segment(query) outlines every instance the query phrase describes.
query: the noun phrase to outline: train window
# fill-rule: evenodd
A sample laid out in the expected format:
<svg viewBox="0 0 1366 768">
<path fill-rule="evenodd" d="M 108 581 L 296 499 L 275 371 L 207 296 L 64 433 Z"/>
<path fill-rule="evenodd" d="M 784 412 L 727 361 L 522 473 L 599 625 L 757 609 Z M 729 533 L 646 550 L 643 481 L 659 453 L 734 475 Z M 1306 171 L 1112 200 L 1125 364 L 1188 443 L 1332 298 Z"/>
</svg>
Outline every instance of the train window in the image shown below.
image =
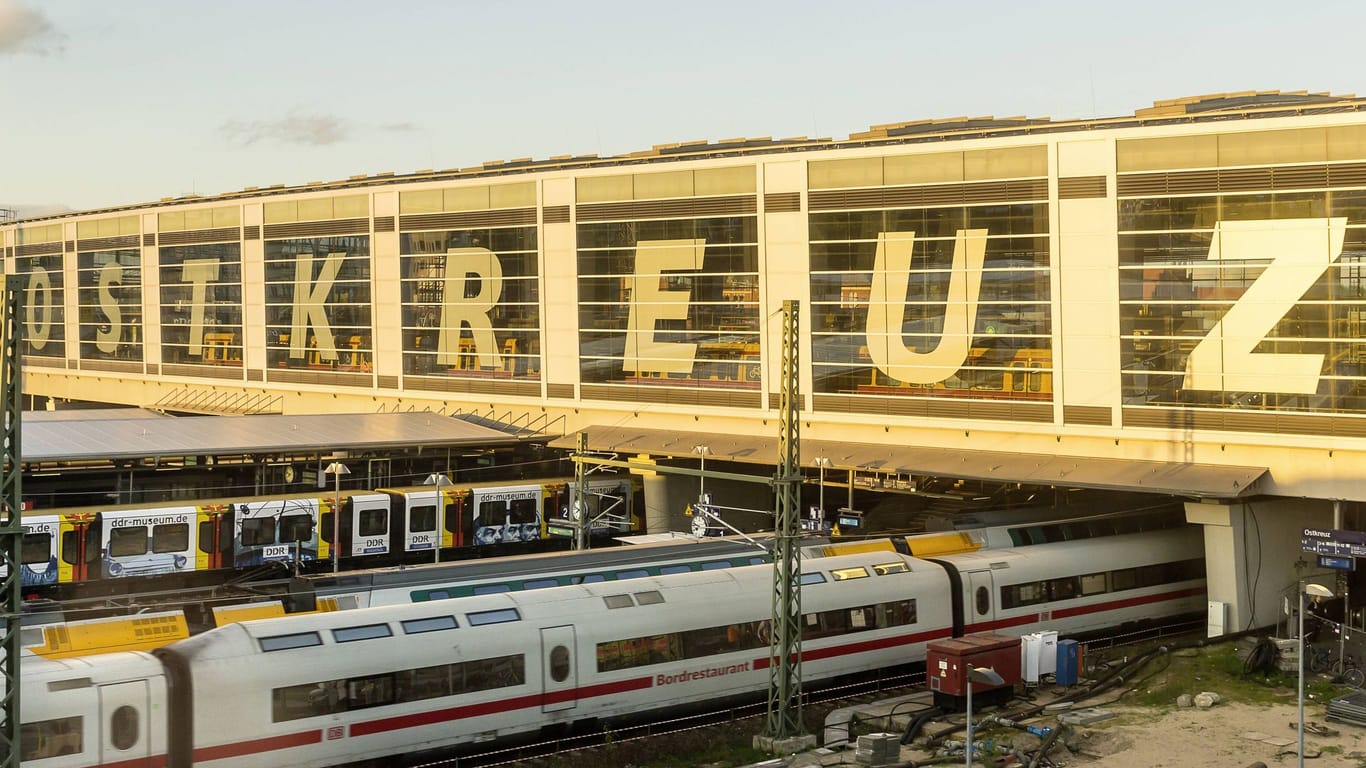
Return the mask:
<svg viewBox="0 0 1366 768">
<path fill-rule="evenodd" d="M 1078 579 L 1075 577 L 1064 577 L 1051 580 L 1048 583 L 1048 591 L 1049 599 L 1054 601 L 1072 599 L 1078 595 L 1079 591 Z"/>
<path fill-rule="evenodd" d="M 388 512 L 384 509 L 361 509 L 358 528 L 360 536 L 380 536 L 387 532 L 388 522 Z"/>
<path fill-rule="evenodd" d="M 305 632 L 285 635 L 272 636 L 259 638 L 258 642 L 263 652 L 268 652 L 316 646 L 322 645 L 320 634 L 316 632 Z"/>
<path fill-rule="evenodd" d="M 471 626 L 480 626 L 501 623 L 520 621 L 520 615 L 516 609 L 508 608 L 466 614 L 466 619 Z"/>
<path fill-rule="evenodd" d="M 562 645 L 557 645 L 552 648 L 549 658 L 549 669 L 552 679 L 556 682 L 563 682 L 568 678 L 570 671 L 570 655 L 568 649 Z"/>
<path fill-rule="evenodd" d="M 701 569 L 704 571 L 724 569 L 731 567 L 731 563 L 727 561 L 711 561 L 709 562 L 705 562 L 701 564 Z"/>
<path fill-rule="evenodd" d="M 1087 595 L 1099 594 L 1107 592 L 1106 578 L 1106 574 L 1102 572 L 1094 574 L 1084 575 L 1080 577 L 1081 595 Z"/>
<path fill-rule="evenodd" d="M 648 571 L 641 569 L 621 571 L 616 574 L 616 580 L 622 580 L 645 577 L 649 575 Z"/>
<path fill-rule="evenodd" d="M 535 523 L 539 521 L 538 506 L 538 499 L 514 499 L 511 503 L 510 518 L 510 522 L 514 524 L 520 524 Z"/>
<path fill-rule="evenodd" d="M 651 590 L 652 591 L 638 592 L 634 594 L 637 605 L 650 605 L 663 603 L 665 601 L 661 593 L 657 591 Z"/>
<path fill-rule="evenodd" d="M 606 606 L 610 609 L 615 609 L 633 607 L 634 603 L 632 599 L 629 595 L 620 594 L 616 595 L 607 595 L 603 598 Z"/>
<path fill-rule="evenodd" d="M 864 578 L 870 577 L 868 571 L 861 566 L 841 569 L 835 569 L 831 571 L 831 575 L 834 581 L 840 581 Z"/>
<path fill-rule="evenodd" d="M 770 561 L 766 558 L 762 557 L 753 557 L 748 560 L 748 565 L 759 565 L 766 564 Z"/>
<path fill-rule="evenodd" d="M 415 506 L 410 509 L 409 515 L 410 523 L 410 530 L 413 532 L 428 532 L 436 530 L 436 506 Z"/>
<path fill-rule="evenodd" d="M 979 586 L 975 592 L 975 608 L 978 616 L 985 615 L 990 611 L 990 591 L 984 586 Z"/>
<path fill-rule="evenodd" d="M 664 566 L 660 568 L 660 575 L 666 575 L 692 572 L 691 571 L 691 567 L 684 564 L 674 565 Z"/>
<path fill-rule="evenodd" d="M 482 595 L 502 593 L 513 591 L 508 584 L 488 584 L 473 587 L 472 592 L 473 595 Z"/>
<path fill-rule="evenodd" d="M 139 718 L 137 710 L 133 707 L 128 705 L 116 707 L 110 718 L 110 741 L 117 750 L 126 750 L 131 748 L 138 742 L 139 730 Z"/>
<path fill-rule="evenodd" d="M 111 557 L 133 556 L 145 554 L 147 550 L 147 528 L 143 526 L 128 526 L 110 529 L 108 553 Z"/>
<path fill-rule="evenodd" d="M 255 546 L 270 545 L 275 543 L 274 519 L 270 517 L 261 517 L 257 518 L 241 520 L 241 543 L 245 546 Z"/>
<path fill-rule="evenodd" d="M 223 515 L 210 520 L 201 521 L 198 525 L 198 545 L 199 551 L 211 554 L 214 541 L 213 536 L 215 520 L 217 521 L 219 532 L 219 552 L 227 552 L 231 550 L 232 535 L 231 518 Z"/>
<path fill-rule="evenodd" d="M 333 517 L 335 513 L 328 511 L 321 514 L 320 519 L 320 537 L 323 542 L 332 544 L 332 533 L 334 529 Z"/>
<path fill-rule="evenodd" d="M 347 682 L 347 709 L 356 709 L 387 705 L 394 702 L 394 682 L 392 674 L 382 674 L 356 678 L 349 678 Z"/>
<path fill-rule="evenodd" d="M 560 585 L 558 581 L 554 579 L 541 579 L 523 582 L 522 586 L 523 590 L 530 590 L 553 587 Z"/>
<path fill-rule="evenodd" d="M 605 575 L 601 574 L 587 574 L 582 577 L 580 583 L 586 584 L 591 583 L 598 583 L 606 581 Z"/>
<path fill-rule="evenodd" d="M 290 515 L 282 515 L 280 519 L 280 542 L 297 542 L 310 541 L 313 537 L 313 523 L 310 515 L 304 514 L 294 514 Z"/>
<path fill-rule="evenodd" d="M 454 629 L 459 626 L 454 616 L 437 616 L 435 617 L 400 621 L 405 634 L 416 634 Z"/>
<path fill-rule="evenodd" d="M 188 524 L 168 524 L 154 526 L 152 530 L 152 553 L 182 552 L 189 548 L 189 532 L 190 528 Z"/>
<path fill-rule="evenodd" d="M 341 643 L 389 637 L 393 634 L 388 624 L 374 624 L 360 626 L 340 628 L 331 631 L 335 642 Z"/>
<path fill-rule="evenodd" d="M 432 590 L 426 593 L 426 600 L 441 600 L 451 598 L 449 591 L 445 590 Z"/>
<path fill-rule="evenodd" d="M 803 585 L 808 585 L 824 583 L 827 582 L 823 573 L 818 572 L 802 573 L 801 576 L 800 583 Z"/>
<path fill-rule="evenodd" d="M 83 751 L 83 716 L 73 716 L 21 724 L 21 762 L 63 755 L 77 754 Z"/>
<path fill-rule="evenodd" d="M 886 575 L 898 573 L 905 573 L 910 571 L 909 567 L 903 562 L 890 562 L 892 563 L 874 564 L 873 568 L 876 575 Z"/>
<path fill-rule="evenodd" d="M 23 540 L 21 561 L 25 564 L 45 564 L 50 560 L 52 537 L 50 533 L 25 533 Z"/>
<path fill-rule="evenodd" d="M 1112 587 L 1113 591 L 1120 591 L 1135 588 L 1137 585 L 1137 570 L 1132 568 L 1113 571 L 1110 575 Z"/>
</svg>

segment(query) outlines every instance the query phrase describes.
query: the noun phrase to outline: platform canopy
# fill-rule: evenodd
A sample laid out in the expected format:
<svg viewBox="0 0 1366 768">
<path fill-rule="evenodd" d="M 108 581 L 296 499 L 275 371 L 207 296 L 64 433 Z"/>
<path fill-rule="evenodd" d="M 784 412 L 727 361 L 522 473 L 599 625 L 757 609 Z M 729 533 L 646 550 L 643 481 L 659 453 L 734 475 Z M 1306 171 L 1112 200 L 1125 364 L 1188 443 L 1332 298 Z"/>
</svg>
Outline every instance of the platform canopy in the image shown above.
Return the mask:
<svg viewBox="0 0 1366 768">
<path fill-rule="evenodd" d="M 1234 466 L 1181 462 L 1045 455 L 1026 453 L 817 440 L 801 440 L 801 455 L 804 466 L 814 466 L 817 458 L 829 459 L 828 469 L 955 478 L 1031 485 L 1088 488 L 1177 495 L 1198 498 L 1237 498 L 1254 494 L 1259 481 L 1268 471 L 1266 467 Z M 706 444 L 708 458 L 768 465 L 777 463 L 778 438 L 624 427 L 594 426 L 587 428 L 589 451 L 674 456 L 695 456 L 695 445 Z M 550 447 L 574 449 L 576 442 L 575 434 L 553 440 Z"/>
<path fill-rule="evenodd" d="M 149 417 L 148 412 L 132 409 L 86 411 L 26 412 L 21 418 L 22 457 L 25 462 L 102 460 L 167 456 L 289 453 L 299 451 L 358 450 L 415 446 L 469 446 L 487 447 L 524 442 L 527 436 L 518 430 L 501 429 L 485 420 L 427 412 L 348 414 Z"/>
</svg>

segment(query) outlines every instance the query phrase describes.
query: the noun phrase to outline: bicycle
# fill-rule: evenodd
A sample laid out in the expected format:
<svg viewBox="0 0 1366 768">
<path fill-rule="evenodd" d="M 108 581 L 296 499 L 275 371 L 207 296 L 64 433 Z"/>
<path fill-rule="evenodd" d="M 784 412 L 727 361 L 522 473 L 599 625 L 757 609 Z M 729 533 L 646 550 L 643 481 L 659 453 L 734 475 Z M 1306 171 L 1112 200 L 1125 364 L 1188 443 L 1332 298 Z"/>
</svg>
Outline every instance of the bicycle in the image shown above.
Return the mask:
<svg viewBox="0 0 1366 768">
<path fill-rule="evenodd" d="M 1309 669 L 1315 673 L 1322 674 L 1326 673 L 1331 675 L 1334 680 L 1355 688 L 1361 688 L 1366 682 L 1366 672 L 1361 669 L 1352 654 L 1348 653 L 1342 658 L 1336 658 L 1336 649 L 1330 646 L 1316 648 L 1311 646 L 1306 649 L 1308 656 L 1307 660 Z"/>
</svg>

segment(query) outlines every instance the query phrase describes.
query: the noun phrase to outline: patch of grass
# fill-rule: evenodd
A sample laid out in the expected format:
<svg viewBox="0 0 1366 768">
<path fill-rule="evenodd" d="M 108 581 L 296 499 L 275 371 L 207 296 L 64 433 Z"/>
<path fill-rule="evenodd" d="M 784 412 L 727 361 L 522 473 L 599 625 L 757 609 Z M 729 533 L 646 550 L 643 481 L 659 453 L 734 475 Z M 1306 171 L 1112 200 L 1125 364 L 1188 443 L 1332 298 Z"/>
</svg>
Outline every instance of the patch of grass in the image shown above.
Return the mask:
<svg viewBox="0 0 1366 768">
<path fill-rule="evenodd" d="M 1213 691 L 1225 700 L 1267 705 L 1283 702 L 1296 695 L 1297 672 L 1246 673 L 1243 660 L 1236 643 L 1221 643 L 1198 648 L 1181 649 L 1158 655 L 1143 668 L 1133 672 L 1127 686 L 1136 689 L 1122 699 L 1125 703 L 1153 707 L 1169 707 L 1179 695 Z M 1320 676 L 1310 676 L 1306 681 L 1306 700 L 1325 701 L 1343 692 L 1344 688 Z"/>
</svg>

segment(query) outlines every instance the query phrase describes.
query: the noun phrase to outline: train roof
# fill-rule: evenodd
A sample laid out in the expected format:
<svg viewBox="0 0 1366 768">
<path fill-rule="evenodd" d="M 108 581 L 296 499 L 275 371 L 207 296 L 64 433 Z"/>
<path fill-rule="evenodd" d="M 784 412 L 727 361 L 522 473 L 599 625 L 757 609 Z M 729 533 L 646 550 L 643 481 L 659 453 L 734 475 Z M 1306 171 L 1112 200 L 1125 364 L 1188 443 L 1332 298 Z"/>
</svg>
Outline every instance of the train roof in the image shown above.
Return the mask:
<svg viewBox="0 0 1366 768">
<path fill-rule="evenodd" d="M 701 539 L 681 539 L 628 546 L 613 546 L 587 550 L 532 554 L 456 561 L 412 566 L 368 569 L 339 574 L 317 574 L 298 577 L 318 587 L 406 586 L 518 576 L 606 569 L 627 565 L 704 557 L 740 556 L 746 554 L 766 554 L 771 550 L 762 545 L 772 537 L 757 537 L 758 545 L 739 536 Z"/>
</svg>

